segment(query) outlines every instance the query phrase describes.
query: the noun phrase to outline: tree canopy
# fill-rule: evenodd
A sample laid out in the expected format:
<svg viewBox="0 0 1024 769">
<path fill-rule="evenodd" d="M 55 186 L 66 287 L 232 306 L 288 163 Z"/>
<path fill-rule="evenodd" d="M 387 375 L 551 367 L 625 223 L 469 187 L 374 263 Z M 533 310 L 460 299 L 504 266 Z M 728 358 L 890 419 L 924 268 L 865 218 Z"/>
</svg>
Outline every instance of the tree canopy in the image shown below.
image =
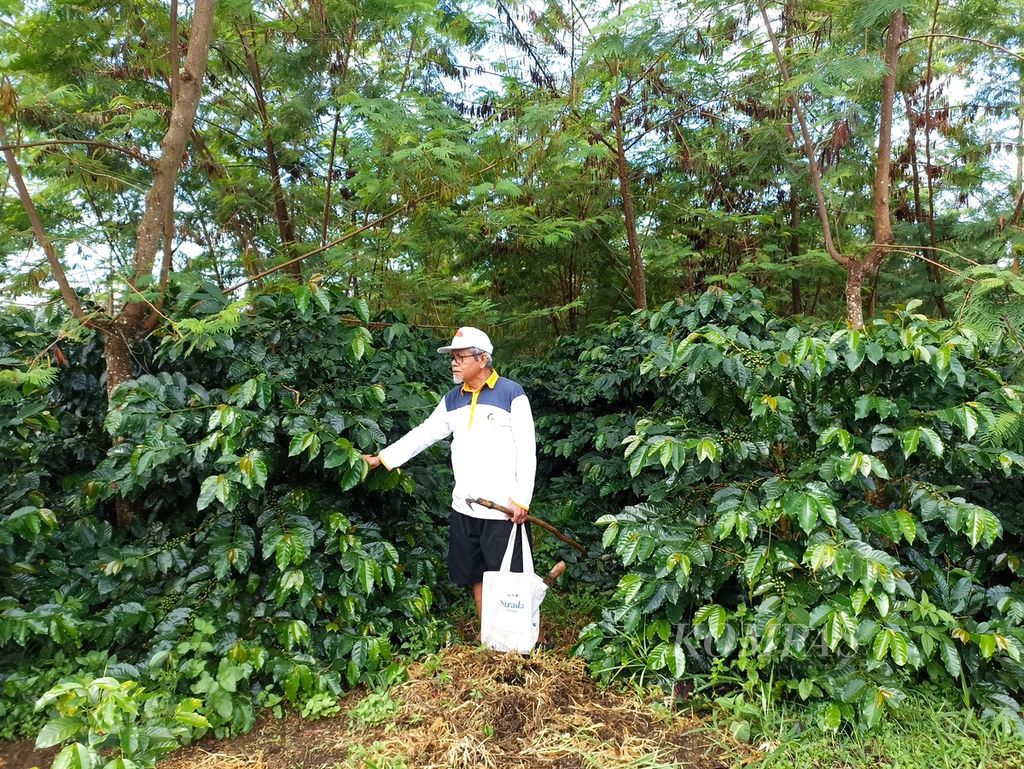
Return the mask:
<svg viewBox="0 0 1024 769">
<path fill-rule="evenodd" d="M 918 298 L 939 317 L 959 311 L 952 295 L 1017 264 L 1020 238 L 1021 13 L 1012 3 L 710 4 L 699 2 L 576 3 L 404 3 L 220 4 L 210 22 L 209 59 L 194 73 L 201 47 L 189 41 L 214 6 L 102 5 L 83 3 L 7 4 L 2 35 L 5 58 L 3 113 L 8 170 L 22 169 L 24 196 L 11 184 L 4 189 L 6 291 L 18 297 L 78 264 L 68 281 L 91 295 L 91 323 L 138 313 L 131 304 L 159 304 L 164 272 L 196 271 L 235 293 L 276 277 L 337 276 L 377 308 L 402 308 L 424 323 L 452 324 L 460 310 L 555 337 L 583 324 L 726 282 L 758 285 L 778 310 L 860 324 L 889 303 Z M 171 217 L 157 193 L 161 162 L 177 176 Z M 172 120 L 175 102 L 190 99 L 189 83 L 197 87 L 196 119 Z M 168 126 L 178 126 L 182 161 L 167 155 Z M 45 263 L 30 247 L 33 241 L 54 244 Z"/>
</svg>

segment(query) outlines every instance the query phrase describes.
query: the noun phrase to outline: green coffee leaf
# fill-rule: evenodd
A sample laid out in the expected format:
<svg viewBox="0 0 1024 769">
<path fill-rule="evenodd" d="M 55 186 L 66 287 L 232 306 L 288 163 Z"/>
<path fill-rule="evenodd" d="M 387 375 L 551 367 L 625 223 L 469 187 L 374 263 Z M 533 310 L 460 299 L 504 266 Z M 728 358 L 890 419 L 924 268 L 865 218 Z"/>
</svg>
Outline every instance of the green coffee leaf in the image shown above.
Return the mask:
<svg viewBox="0 0 1024 769">
<path fill-rule="evenodd" d="M 65 747 L 54 760 L 51 769 L 92 769 L 98 763 L 98 756 L 93 750 L 85 745 L 76 742 Z"/>
<path fill-rule="evenodd" d="M 38 734 L 35 745 L 38 750 L 63 743 L 80 732 L 87 730 L 87 723 L 80 718 L 68 717 L 63 717 L 49 720 Z"/>
<path fill-rule="evenodd" d="M 721 606 L 717 604 L 710 604 L 703 607 L 695 614 L 693 622 L 695 626 L 699 625 L 706 622 L 709 628 L 712 638 L 717 641 L 725 631 L 727 622 L 727 614 L 725 609 Z"/>
<path fill-rule="evenodd" d="M 200 511 L 206 508 L 216 498 L 218 482 L 224 476 L 218 475 L 211 475 L 206 478 L 201 485 L 200 492 L 197 502 L 197 510 Z"/>
</svg>

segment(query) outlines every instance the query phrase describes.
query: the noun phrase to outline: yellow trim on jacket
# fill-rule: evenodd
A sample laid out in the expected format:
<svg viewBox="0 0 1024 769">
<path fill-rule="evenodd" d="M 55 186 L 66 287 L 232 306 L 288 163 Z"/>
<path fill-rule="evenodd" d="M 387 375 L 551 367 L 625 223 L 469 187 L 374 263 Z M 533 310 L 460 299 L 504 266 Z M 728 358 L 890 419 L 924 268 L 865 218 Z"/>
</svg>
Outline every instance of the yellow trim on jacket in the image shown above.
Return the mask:
<svg viewBox="0 0 1024 769">
<path fill-rule="evenodd" d="M 486 386 L 492 389 L 494 388 L 499 378 L 497 371 L 492 370 L 491 374 L 480 388 L 476 390 L 471 389 L 467 384 L 463 383 L 462 390 L 464 392 L 472 394 L 468 426 L 471 428 L 473 424 L 478 398 L 484 386 Z"/>
</svg>

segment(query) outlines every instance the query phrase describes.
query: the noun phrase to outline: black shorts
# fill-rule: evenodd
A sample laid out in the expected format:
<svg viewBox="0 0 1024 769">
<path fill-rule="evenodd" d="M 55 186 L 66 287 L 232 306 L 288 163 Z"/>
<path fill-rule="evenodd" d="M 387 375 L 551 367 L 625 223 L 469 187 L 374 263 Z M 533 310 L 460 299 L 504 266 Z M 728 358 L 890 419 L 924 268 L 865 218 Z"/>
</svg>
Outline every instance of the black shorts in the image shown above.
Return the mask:
<svg viewBox="0 0 1024 769">
<path fill-rule="evenodd" d="M 474 518 L 453 510 L 450 520 L 450 536 L 448 556 L 449 575 L 452 582 L 459 585 L 472 585 L 482 582 L 483 571 L 498 571 L 508 545 L 512 525 L 511 520 L 493 520 Z M 517 572 L 522 572 L 522 535 L 516 537 L 511 569 Z M 529 524 L 523 524 L 526 528 L 527 536 L 532 548 L 532 537 Z"/>
</svg>

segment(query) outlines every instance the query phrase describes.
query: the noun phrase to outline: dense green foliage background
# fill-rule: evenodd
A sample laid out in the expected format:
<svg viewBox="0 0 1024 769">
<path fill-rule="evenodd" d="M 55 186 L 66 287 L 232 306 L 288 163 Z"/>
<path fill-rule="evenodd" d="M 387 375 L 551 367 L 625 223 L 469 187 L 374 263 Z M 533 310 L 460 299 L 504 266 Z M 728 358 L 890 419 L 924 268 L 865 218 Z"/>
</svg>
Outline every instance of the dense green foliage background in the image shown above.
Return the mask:
<svg viewBox="0 0 1024 769">
<path fill-rule="evenodd" d="M 871 728 L 915 689 L 959 702 L 1002 730 L 1021 730 L 1024 599 L 1020 589 L 1024 443 L 1024 283 L 1018 274 L 1024 234 L 1024 14 L 1020 2 L 885 0 L 490 2 L 443 0 L 176 3 L 0 0 L 0 137 L 6 172 L 0 195 L 0 546 L 0 738 L 38 732 L 40 745 L 64 744 L 58 767 L 150 765 L 181 740 L 246 730 L 262 708 L 330 714 L 343 687 L 397 681 L 404 661 L 454 639 L 443 562 L 450 475 L 442 446 L 398 473 L 366 473 L 360 458 L 424 417 L 450 382 L 436 342 L 470 322 L 498 340 L 498 369 L 522 381 L 533 403 L 541 452 L 535 510 L 585 543 L 587 559 L 568 553 L 579 607 L 597 608 L 576 649 L 603 680 L 626 677 L 717 700 L 744 737 L 772 702 L 794 702 L 824 729 Z"/>
<path fill-rule="evenodd" d="M 969 329 L 933 325 L 911 308 L 879 318 L 866 331 L 805 328 L 770 316 L 756 294 L 708 293 L 693 305 L 668 304 L 654 313 L 621 321 L 585 343 L 570 339 L 556 346 L 549 361 L 529 366 L 542 415 L 538 422 L 555 473 L 548 488 L 562 491 L 567 517 L 585 517 L 603 528 L 603 543 L 624 570 L 612 601 L 581 637 L 580 650 L 600 677 L 690 678 L 741 689 L 728 704 L 745 720 L 779 696 L 815 701 L 819 722 L 833 727 L 846 720 L 869 726 L 901 701 L 906 687 L 930 680 L 961 690 L 957 696 L 1020 728 L 1021 637 L 1022 429 L 1019 349 L 984 343 Z"/>
<path fill-rule="evenodd" d="M 842 256 L 859 260 L 875 246 L 884 220 L 892 231 L 880 269 L 866 274 L 860 298 L 867 314 L 916 297 L 930 316 L 949 317 L 962 307 L 953 294 L 1018 262 L 1021 245 L 1021 16 L 1019 3 L 990 0 L 799 2 L 766 5 L 767 26 L 757 2 L 638 0 L 631 2 L 358 2 L 321 0 L 284 11 L 276 4 L 224 2 L 217 6 L 202 98 L 178 179 L 170 258 L 171 271 L 198 271 L 224 289 L 259 280 L 266 270 L 339 276 L 358 289 L 376 312 L 398 308 L 413 322 L 451 327 L 466 321 L 511 324 L 534 346 L 630 310 L 701 292 L 724 279 L 755 282 L 773 312 L 833 319 L 846 316 L 846 269 L 829 254 L 813 179 L 820 176 L 824 213 Z M 182 6 L 174 32 L 164 4 L 7 1 L 0 8 L 5 77 L 0 118 L 30 187 L 37 214 L 73 284 L 95 291 L 85 315 L 98 325 L 127 303 L 162 295 L 160 260 L 139 271 L 136 234 L 169 112 L 174 59 L 183 60 L 193 9 Z M 35 235 L 14 188 L 6 187 L 0 250 L 9 297 L 47 283 L 54 270 L 26 248 Z M 885 38 L 897 13 L 902 18 L 890 121 L 884 120 Z M 880 131 L 892 122 L 884 214 L 876 208 Z M 806 120 L 815 164 L 808 159 L 796 107 Z M 785 76 L 768 40 L 769 24 L 784 55 Z"/>
<path fill-rule="evenodd" d="M 4 391 L 6 497 L 3 501 L 0 640 L 5 738 L 39 727 L 44 713 L 34 715 L 34 700 L 61 680 L 50 696 L 60 714 L 40 739 L 47 744 L 89 734 L 92 748 L 119 742 L 126 756 L 149 753 L 137 740 L 175 744 L 165 726 L 202 726 L 223 735 L 249 729 L 259 708 L 292 705 L 307 715 L 330 713 L 341 689 L 364 681 L 389 682 L 401 674 L 396 659 L 419 653 L 451 638 L 443 616 L 446 588 L 437 581 L 437 564 L 444 556 L 443 513 L 449 488 L 444 470 L 376 475 L 364 484 L 365 467 L 356 448 L 382 444 L 384 429 L 401 432 L 433 408 L 442 367 L 427 338 L 401 324 L 389 324 L 372 347 L 363 304 L 329 288 L 288 290 L 261 296 L 249 307 L 228 303 L 214 286 L 202 281 L 180 285 L 175 307 L 187 308 L 189 320 L 154 342 L 134 381 L 119 388 L 108 412 L 100 396 L 93 342 L 59 342 L 68 363 L 50 383 L 24 380 Z M 27 311 L 5 315 L 6 362 L 44 350 L 53 337 Z M 117 495 L 138 506 L 131 530 L 111 527 L 111 499 Z M 397 498 L 382 491 L 416 486 L 416 495 Z"/>
<path fill-rule="evenodd" d="M 1020 730 L 1024 597 L 1020 592 L 1024 408 L 1019 356 L 1004 336 L 985 341 L 969 328 L 932 323 L 909 307 L 876 320 L 867 330 L 811 328 L 772 316 L 757 293 L 710 291 L 693 304 L 673 303 L 621 319 L 587 337 L 565 337 L 544 356 L 506 362 L 531 395 L 542 453 L 535 510 L 589 544 L 590 558 L 572 570 L 600 609 L 576 649 L 600 677 L 691 683 L 719 697 L 735 716 L 734 730 L 747 734 L 762 701 L 809 701 L 808 716 L 827 729 L 847 723 L 868 729 L 925 680 L 1010 730 Z M 0 641 L 5 737 L 41 729 L 40 744 L 68 743 L 65 761 L 111 747 L 114 756 L 144 764 L 198 733 L 247 731 L 259 709 L 293 707 L 310 717 L 332 713 L 343 687 L 399 680 L 403 661 L 455 639 L 444 610 L 452 597 L 442 569 L 450 475 L 444 456 L 420 459 L 401 472 L 367 475 L 359 455 L 423 418 L 448 385 L 435 340 L 393 319 L 367 324 L 365 304 L 330 286 L 285 286 L 233 303 L 207 281 L 180 280 L 166 330 L 153 337 L 134 379 L 120 386 L 104 414 L 93 339 L 59 340 L 63 366 L 40 368 L 24 361 L 53 352 L 55 324 L 42 313 L 11 311 L 5 317 L 4 452 L 8 495 L 3 502 Z M 111 526 L 117 496 L 137 508 L 131 530 Z"/>
</svg>

